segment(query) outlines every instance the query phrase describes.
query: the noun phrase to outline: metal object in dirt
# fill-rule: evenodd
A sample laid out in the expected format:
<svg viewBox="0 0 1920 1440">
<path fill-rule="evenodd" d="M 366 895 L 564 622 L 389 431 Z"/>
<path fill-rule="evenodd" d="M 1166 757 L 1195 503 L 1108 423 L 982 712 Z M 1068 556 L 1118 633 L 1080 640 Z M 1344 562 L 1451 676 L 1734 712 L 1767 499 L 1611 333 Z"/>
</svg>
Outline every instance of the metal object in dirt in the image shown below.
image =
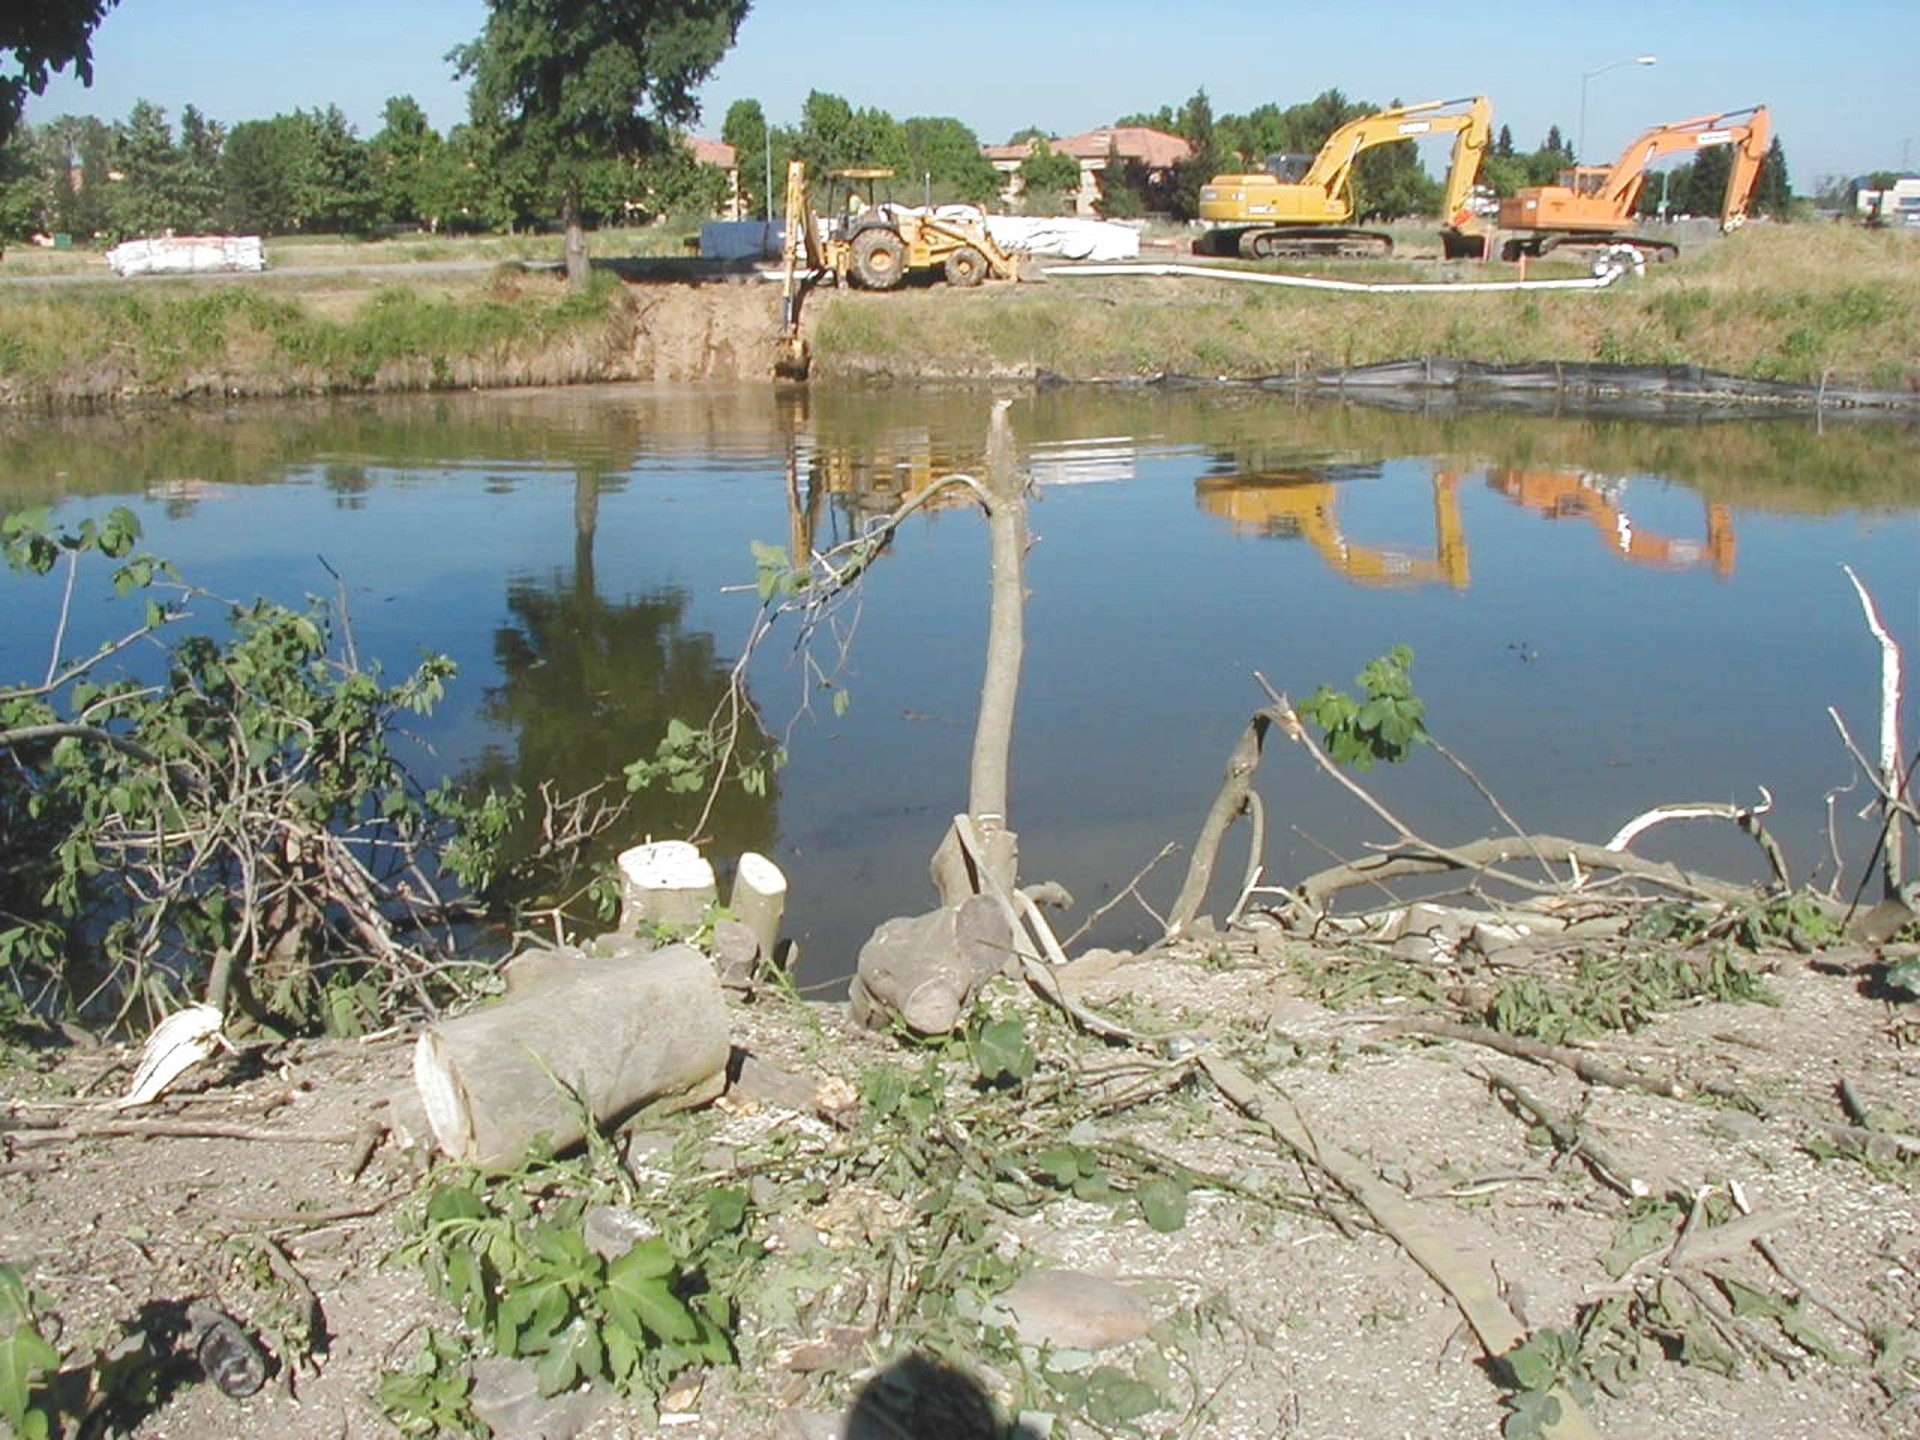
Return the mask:
<svg viewBox="0 0 1920 1440">
<path fill-rule="evenodd" d="M 227 1396 L 238 1399 L 250 1396 L 261 1389 L 269 1375 L 269 1361 L 258 1343 L 230 1314 L 206 1302 L 196 1301 L 187 1309 L 196 1359 L 206 1376 Z"/>
</svg>

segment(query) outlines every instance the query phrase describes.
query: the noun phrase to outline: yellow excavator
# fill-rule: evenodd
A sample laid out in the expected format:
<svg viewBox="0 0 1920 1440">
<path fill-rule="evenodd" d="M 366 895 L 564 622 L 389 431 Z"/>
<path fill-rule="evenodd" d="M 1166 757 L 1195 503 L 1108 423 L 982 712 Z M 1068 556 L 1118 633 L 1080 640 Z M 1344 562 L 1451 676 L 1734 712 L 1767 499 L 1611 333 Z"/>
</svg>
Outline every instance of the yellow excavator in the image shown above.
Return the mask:
<svg viewBox="0 0 1920 1440">
<path fill-rule="evenodd" d="M 1744 222 L 1769 143 L 1770 125 L 1767 107 L 1761 106 L 1693 118 L 1651 128 L 1631 142 L 1611 166 L 1580 166 L 1561 172 L 1556 185 L 1523 188 L 1500 203 L 1501 258 L 1512 261 L 1524 255 L 1539 256 L 1563 246 L 1626 246 L 1659 260 L 1670 258 L 1679 248 L 1669 239 L 1632 234 L 1636 208 L 1652 163 L 1664 155 L 1719 146 L 1735 146 L 1720 215 L 1721 229 L 1728 232 Z"/>
<path fill-rule="evenodd" d="M 1267 538 L 1305 538 L 1328 567 L 1359 586 L 1387 588 L 1443 583 L 1456 590 L 1467 589 L 1470 577 L 1469 556 L 1458 507 L 1459 473 L 1443 471 L 1432 475 L 1435 545 L 1431 555 L 1388 547 L 1357 545 L 1348 540 L 1338 521 L 1339 485 L 1354 471 L 1342 466 L 1313 466 L 1234 475 L 1200 477 L 1195 483 L 1197 502 L 1203 510 L 1229 522 L 1238 531 Z"/>
<path fill-rule="evenodd" d="M 1338 127 L 1315 156 L 1285 154 L 1269 157 L 1262 172 L 1215 175 L 1201 190 L 1199 217 L 1212 227 L 1195 242 L 1196 254 L 1257 258 L 1312 251 L 1391 253 L 1392 239 L 1384 232 L 1353 228 L 1352 172 L 1359 155 L 1376 146 L 1449 132 L 1455 135 L 1442 209 L 1448 250 L 1480 247 L 1476 219 L 1468 203 L 1490 137 L 1491 107 L 1485 95 L 1386 108 Z"/>
</svg>

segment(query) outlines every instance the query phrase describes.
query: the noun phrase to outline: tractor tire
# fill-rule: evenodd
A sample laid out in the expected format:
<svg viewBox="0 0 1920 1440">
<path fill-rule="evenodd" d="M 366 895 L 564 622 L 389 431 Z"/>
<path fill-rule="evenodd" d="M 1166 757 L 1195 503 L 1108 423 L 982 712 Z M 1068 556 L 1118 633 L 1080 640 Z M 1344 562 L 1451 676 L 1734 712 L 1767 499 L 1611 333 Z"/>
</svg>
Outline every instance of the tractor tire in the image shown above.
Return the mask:
<svg viewBox="0 0 1920 1440">
<path fill-rule="evenodd" d="M 882 291 L 898 288 L 905 279 L 907 264 L 906 244 L 894 231 L 873 227 L 862 232 L 854 239 L 852 265 L 854 278 L 865 288 Z"/>
<path fill-rule="evenodd" d="M 988 264 L 985 255 L 978 249 L 969 245 L 953 250 L 945 259 L 944 272 L 947 283 L 957 287 L 969 288 L 979 286 L 987 276 Z"/>
</svg>

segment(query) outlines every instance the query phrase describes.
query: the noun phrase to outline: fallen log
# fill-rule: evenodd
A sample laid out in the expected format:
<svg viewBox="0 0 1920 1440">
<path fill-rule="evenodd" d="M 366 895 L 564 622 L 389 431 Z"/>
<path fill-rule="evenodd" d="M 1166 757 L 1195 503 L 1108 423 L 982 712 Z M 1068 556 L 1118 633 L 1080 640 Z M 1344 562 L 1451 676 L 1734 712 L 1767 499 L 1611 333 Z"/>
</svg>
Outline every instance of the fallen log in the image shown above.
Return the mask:
<svg viewBox="0 0 1920 1440">
<path fill-rule="evenodd" d="M 599 950 L 571 953 L 542 980 L 517 991 L 497 1005 L 439 1024 L 421 1034 L 414 1053 L 414 1079 L 436 1142 L 448 1157 L 492 1169 L 512 1168 L 541 1136 L 559 1150 L 584 1139 L 587 1124 L 613 1125 L 646 1103 L 667 1102 L 677 1108 L 710 1100 L 724 1088 L 731 1041 L 720 981 L 708 956 L 686 945 L 647 950 L 624 936 Z"/>
</svg>

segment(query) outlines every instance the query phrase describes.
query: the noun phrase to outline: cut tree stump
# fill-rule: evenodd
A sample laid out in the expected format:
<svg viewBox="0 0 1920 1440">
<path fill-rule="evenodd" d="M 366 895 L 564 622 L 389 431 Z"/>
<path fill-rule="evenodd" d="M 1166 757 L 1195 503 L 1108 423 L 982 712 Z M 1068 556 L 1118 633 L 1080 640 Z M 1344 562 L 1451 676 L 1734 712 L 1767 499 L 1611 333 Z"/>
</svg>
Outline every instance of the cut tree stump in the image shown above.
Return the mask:
<svg viewBox="0 0 1920 1440">
<path fill-rule="evenodd" d="M 645 927 L 667 925 L 695 928 L 705 921 L 708 908 L 717 901 L 717 885 L 712 867 L 693 844 L 683 841 L 659 841 L 633 847 L 621 853 L 617 861 L 621 877 L 622 906 L 621 929 L 630 933 Z"/>
<path fill-rule="evenodd" d="M 775 955 L 788 887 L 786 876 L 775 863 L 763 855 L 748 851 L 740 856 L 728 905 L 736 918 L 754 932 L 762 962 L 771 962 Z"/>
<path fill-rule="evenodd" d="M 702 1103 L 722 1092 L 731 1048 L 726 1007 L 712 962 L 702 952 L 681 944 L 648 951 L 629 937 L 615 937 L 585 951 L 565 952 L 544 979 L 493 1006 L 437 1025 L 421 1035 L 414 1054 L 414 1079 L 435 1138 L 446 1156 L 494 1170 L 521 1163 L 534 1141 L 543 1134 L 558 1151 L 584 1139 L 586 1123 L 614 1124 L 645 1104 L 665 1101 L 677 1107 Z"/>
<path fill-rule="evenodd" d="M 854 1019 L 870 1028 L 883 1028 L 895 1018 L 920 1035 L 948 1034 L 962 1023 L 980 986 L 1012 962 L 1014 941 L 1004 906 L 984 895 L 975 895 L 959 904 L 918 916 L 895 918 L 882 923 L 860 951 L 849 995 Z"/>
</svg>

